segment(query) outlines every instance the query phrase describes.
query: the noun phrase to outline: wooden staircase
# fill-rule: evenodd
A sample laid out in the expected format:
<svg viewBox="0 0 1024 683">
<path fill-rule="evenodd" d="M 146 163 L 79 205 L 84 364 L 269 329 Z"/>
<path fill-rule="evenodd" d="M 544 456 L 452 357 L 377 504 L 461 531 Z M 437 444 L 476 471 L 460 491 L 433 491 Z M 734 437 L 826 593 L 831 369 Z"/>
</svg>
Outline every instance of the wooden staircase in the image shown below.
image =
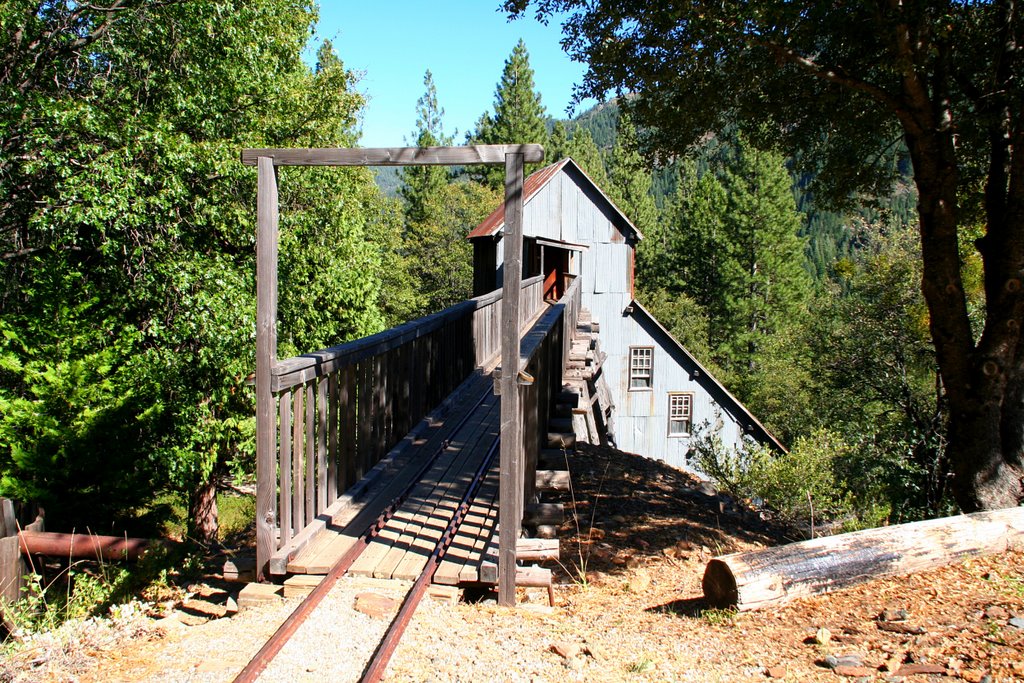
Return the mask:
<svg viewBox="0 0 1024 683">
<path fill-rule="evenodd" d="M 565 405 L 569 407 L 573 440 L 598 445 L 613 445 L 612 420 L 614 405 L 603 372 L 603 366 L 607 356 L 600 348 L 599 323 L 592 320 L 590 311 L 582 309 L 573 336 L 570 353 L 563 379 L 563 393 L 566 397 Z M 577 397 L 574 402 L 570 393 Z"/>
</svg>

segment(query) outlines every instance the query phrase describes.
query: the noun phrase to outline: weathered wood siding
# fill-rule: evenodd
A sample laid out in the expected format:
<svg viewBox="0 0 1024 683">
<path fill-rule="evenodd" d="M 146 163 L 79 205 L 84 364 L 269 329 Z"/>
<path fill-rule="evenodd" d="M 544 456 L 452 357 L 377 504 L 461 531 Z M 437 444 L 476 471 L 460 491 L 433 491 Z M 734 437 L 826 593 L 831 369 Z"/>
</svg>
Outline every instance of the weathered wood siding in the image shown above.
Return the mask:
<svg viewBox="0 0 1024 683">
<path fill-rule="evenodd" d="M 571 165 L 567 165 L 529 199 L 524 208 L 524 235 L 568 243 L 567 248 L 574 249 L 571 272 L 578 275 L 582 305 L 600 325 L 600 349 L 608 355 L 603 369 L 615 406 L 613 421 L 615 442 L 621 449 L 657 459 L 682 468 L 689 467 L 686 457 L 693 437 L 668 436 L 669 393 L 692 393 L 692 435 L 701 426 L 716 430 L 726 446 L 740 446 L 749 417 L 715 381 L 698 371 L 698 367 L 656 323 L 652 324 L 642 312 L 627 313 L 632 301 L 631 264 L 636 237 L 610 207 L 603 195 Z M 654 356 L 653 389 L 644 391 L 629 391 L 629 350 L 631 346 L 652 346 Z M 503 239 L 495 247 L 499 284 L 503 257 Z M 494 262 L 476 264 L 486 270 L 496 267 Z"/>
<path fill-rule="evenodd" d="M 614 325 L 601 324 L 602 349 L 609 355 L 605 365 L 606 378 L 616 395 L 615 438 L 619 448 L 663 461 L 675 467 L 692 469 L 686 457 L 693 439 L 704 427 L 705 433 L 715 430 L 726 447 L 739 447 L 743 441 L 745 415 L 733 409 L 734 402 L 690 359 L 681 351 L 676 343 L 638 310 L 624 316 L 620 314 Z M 653 346 L 653 387 L 649 390 L 629 390 L 629 350 L 630 346 Z M 692 397 L 692 427 L 690 436 L 669 436 L 669 396 L 673 393 L 690 393 Z M 605 329 L 614 328 L 615 345 L 606 342 Z"/>
</svg>

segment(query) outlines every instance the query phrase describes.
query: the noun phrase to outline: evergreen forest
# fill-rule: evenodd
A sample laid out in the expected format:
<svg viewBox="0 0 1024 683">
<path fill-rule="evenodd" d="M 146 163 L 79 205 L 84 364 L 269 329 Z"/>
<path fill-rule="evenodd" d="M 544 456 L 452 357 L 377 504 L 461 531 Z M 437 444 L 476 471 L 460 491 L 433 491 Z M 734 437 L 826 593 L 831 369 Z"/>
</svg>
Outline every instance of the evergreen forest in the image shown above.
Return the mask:
<svg viewBox="0 0 1024 683">
<path fill-rule="evenodd" d="M 186 509 L 190 536 L 206 543 L 218 538 L 213 491 L 252 479 L 254 468 L 254 397 L 246 381 L 254 366 L 256 174 L 237 161 L 241 148 L 357 146 L 362 99 L 355 75 L 324 41 L 312 67 L 300 57 L 317 16 L 309 5 L 288 0 L 132 2 L 113 16 L 80 3 L 9 1 L 0 8 L 0 318 L 0 495 L 43 505 L 48 527 L 146 535 L 159 533 L 171 499 Z M 496 77 L 494 103 L 462 141 L 449 134 L 431 72 L 426 70 L 409 145 L 541 143 L 550 162 L 571 156 L 645 234 L 637 253 L 637 296 L 791 451 L 726 453 L 708 432 L 695 445 L 702 470 L 735 493 L 761 501 L 798 524 L 812 513 L 854 528 L 954 512 L 948 452 L 949 405 L 939 371 L 929 308 L 922 294 L 922 257 L 911 154 L 890 126 L 859 130 L 887 150 L 885 181 L 832 193 L 825 159 L 815 167 L 816 139 L 796 151 L 766 144 L 762 123 L 740 118 L 712 122 L 683 150 L 657 146 L 658 129 L 635 94 L 619 95 L 569 120 L 552 119 L 536 91 L 527 46 L 519 42 Z M 459 302 L 472 290 L 472 248 L 464 236 L 502 201 L 502 174 L 493 170 L 410 167 L 379 188 L 371 169 L 282 169 L 280 358 L 367 335 Z M 977 333 L 985 324 L 984 276 L 977 219 L 959 233 L 964 288 L 971 324 Z"/>
</svg>

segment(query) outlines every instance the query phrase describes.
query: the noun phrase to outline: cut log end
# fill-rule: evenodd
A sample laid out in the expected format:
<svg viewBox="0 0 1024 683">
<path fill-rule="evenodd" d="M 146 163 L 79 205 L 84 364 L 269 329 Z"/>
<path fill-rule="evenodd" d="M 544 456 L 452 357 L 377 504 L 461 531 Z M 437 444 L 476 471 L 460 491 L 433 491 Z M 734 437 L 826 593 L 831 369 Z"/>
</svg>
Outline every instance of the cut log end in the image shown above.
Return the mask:
<svg viewBox="0 0 1024 683">
<path fill-rule="evenodd" d="M 728 564 L 718 559 L 711 559 L 708 564 L 702 580 L 702 587 L 706 602 L 713 607 L 718 608 L 737 607 L 739 598 L 738 589 L 736 580 Z"/>
</svg>

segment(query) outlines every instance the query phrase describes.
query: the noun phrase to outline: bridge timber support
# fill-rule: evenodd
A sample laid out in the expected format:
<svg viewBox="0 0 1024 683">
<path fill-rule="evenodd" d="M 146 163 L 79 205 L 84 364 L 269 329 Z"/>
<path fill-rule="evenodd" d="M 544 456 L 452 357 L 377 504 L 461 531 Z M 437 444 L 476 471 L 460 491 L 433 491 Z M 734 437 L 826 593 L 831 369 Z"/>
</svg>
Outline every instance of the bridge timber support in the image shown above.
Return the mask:
<svg viewBox="0 0 1024 683">
<path fill-rule="evenodd" d="M 244 149 L 241 161 L 258 167 L 257 226 L 256 416 L 257 482 L 257 579 L 268 580 L 273 555 L 314 535 L 316 527 L 329 525 L 338 509 L 351 502 L 363 480 L 431 409 L 472 373 L 500 345 L 502 373 L 500 491 L 499 602 L 508 606 L 515 603 L 515 552 L 527 491 L 533 484 L 535 464 L 529 473 L 524 462 L 524 415 L 520 405 L 520 376 L 531 377 L 520 364 L 520 330 L 531 314 L 533 281 L 521 282 L 524 164 L 543 161 L 543 148 L 538 145 L 481 145 L 462 147 L 355 149 Z M 487 295 L 362 340 L 281 361 L 277 360 L 278 242 L 277 166 L 386 166 L 505 164 L 506 274 L 500 296 Z"/>
</svg>

